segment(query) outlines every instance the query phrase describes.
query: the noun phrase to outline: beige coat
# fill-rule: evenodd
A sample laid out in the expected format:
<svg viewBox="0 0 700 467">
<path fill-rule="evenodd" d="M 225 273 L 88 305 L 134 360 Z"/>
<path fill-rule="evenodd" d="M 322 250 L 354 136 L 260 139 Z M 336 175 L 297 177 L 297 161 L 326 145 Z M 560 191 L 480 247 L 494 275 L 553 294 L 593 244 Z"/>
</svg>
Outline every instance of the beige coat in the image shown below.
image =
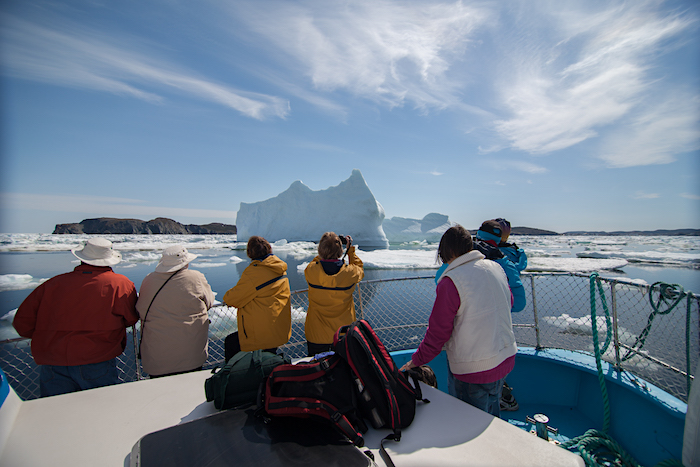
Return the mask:
<svg viewBox="0 0 700 467">
<path fill-rule="evenodd" d="M 142 328 L 142 340 L 141 344 L 142 364 L 144 371 L 151 375 L 161 375 L 195 369 L 203 365 L 208 355 L 208 335 L 209 319 L 207 310 L 211 307 L 214 301 L 214 295 L 204 275 L 198 271 L 185 269 L 175 273 L 164 273 L 154 272 L 145 277 L 141 285 L 136 308 L 141 318 Z M 176 274 L 155 297 L 156 293 L 169 277 Z M 147 318 L 146 313 L 153 299 Z"/>
</svg>

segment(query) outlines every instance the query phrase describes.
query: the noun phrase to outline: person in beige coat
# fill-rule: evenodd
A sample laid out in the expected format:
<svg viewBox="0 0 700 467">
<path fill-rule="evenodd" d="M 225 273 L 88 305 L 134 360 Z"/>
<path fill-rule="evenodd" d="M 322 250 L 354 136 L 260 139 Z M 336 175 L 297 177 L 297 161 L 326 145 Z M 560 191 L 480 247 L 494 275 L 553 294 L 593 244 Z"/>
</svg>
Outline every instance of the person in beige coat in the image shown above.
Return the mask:
<svg viewBox="0 0 700 467">
<path fill-rule="evenodd" d="M 141 319 L 141 340 L 139 346 L 143 370 L 152 377 L 168 376 L 201 369 L 208 356 L 208 331 L 209 323 L 208 310 L 214 304 L 214 295 L 204 275 L 198 271 L 188 269 L 189 263 L 199 255 L 189 253 L 182 245 L 175 245 L 165 249 L 155 271 L 147 275 L 142 282 L 136 307 Z"/>
</svg>

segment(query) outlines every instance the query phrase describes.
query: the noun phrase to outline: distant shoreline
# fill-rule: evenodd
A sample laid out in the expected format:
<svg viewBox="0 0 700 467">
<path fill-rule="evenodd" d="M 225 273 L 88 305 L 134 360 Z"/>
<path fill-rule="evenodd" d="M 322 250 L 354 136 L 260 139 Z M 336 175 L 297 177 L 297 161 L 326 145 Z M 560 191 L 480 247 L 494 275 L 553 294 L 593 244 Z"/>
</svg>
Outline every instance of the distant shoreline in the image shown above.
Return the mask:
<svg viewBox="0 0 700 467">
<path fill-rule="evenodd" d="M 632 231 L 614 231 L 610 232 L 602 231 L 569 231 L 560 233 L 525 227 L 513 227 L 510 234 L 523 235 L 552 235 L 575 236 L 700 236 L 700 229 L 665 229 L 650 231 L 642 231 L 638 230 Z"/>
<path fill-rule="evenodd" d="M 86 219 L 78 223 L 56 225 L 53 234 L 136 234 L 149 235 L 153 234 L 230 235 L 238 234 L 236 225 L 213 223 L 202 225 L 184 225 L 171 219 L 163 218 L 158 218 L 148 221 L 136 219 L 101 218 Z M 610 232 L 600 231 L 570 231 L 562 233 L 529 227 L 512 227 L 511 235 L 572 236 L 700 236 L 700 229 L 668 229 L 649 231 L 614 231 Z M 473 229 L 471 233 L 475 233 L 477 229 Z"/>
</svg>

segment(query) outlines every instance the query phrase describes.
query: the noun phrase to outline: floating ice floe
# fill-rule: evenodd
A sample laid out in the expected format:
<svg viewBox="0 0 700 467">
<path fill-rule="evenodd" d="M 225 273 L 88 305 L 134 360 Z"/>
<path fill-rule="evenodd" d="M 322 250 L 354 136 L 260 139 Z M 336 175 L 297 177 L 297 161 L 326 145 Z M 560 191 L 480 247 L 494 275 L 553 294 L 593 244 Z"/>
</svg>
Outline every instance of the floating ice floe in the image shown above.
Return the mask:
<svg viewBox="0 0 700 467">
<path fill-rule="evenodd" d="M 0 292 L 7 291 L 12 291 L 36 288 L 39 285 L 49 279 L 48 278 L 36 279 L 32 276 L 28 274 L 7 274 L 3 275 L 0 275 Z"/>
<path fill-rule="evenodd" d="M 0 317 L 0 320 L 4 320 L 10 322 L 10 324 L 13 320 L 16 313 L 18 309 L 16 308 L 12 310 L 11 310 L 4 315 Z"/>
<path fill-rule="evenodd" d="M 436 260 L 436 250 L 377 250 L 367 251 L 357 250 L 356 253 L 363 262 L 364 269 L 436 269 L 440 266 Z M 303 272 L 309 263 L 308 261 L 297 266 L 298 271 Z"/>
<path fill-rule="evenodd" d="M 528 259 L 527 271 L 565 272 L 587 272 L 620 269 L 628 264 L 627 260 L 615 258 L 609 259 L 575 258 L 554 258 L 534 257 Z"/>
<path fill-rule="evenodd" d="M 190 266 L 197 268 L 207 268 L 222 267 L 227 265 L 227 263 L 219 262 L 208 262 L 204 261 L 202 262 L 196 262 L 190 263 Z"/>
<path fill-rule="evenodd" d="M 131 252 L 123 254 L 122 261 L 125 261 L 137 263 L 151 263 L 158 262 L 161 258 L 161 254 L 154 251 L 139 251 L 137 252 Z"/>
<path fill-rule="evenodd" d="M 592 320 L 591 315 L 586 315 L 578 318 L 572 317 L 568 314 L 564 313 L 559 316 L 547 316 L 543 318 L 543 322 L 560 329 L 561 334 L 569 334 L 581 336 L 592 336 Z M 658 371 L 662 369 L 661 366 L 643 357 L 649 353 L 643 349 L 638 349 L 624 360 L 623 365 L 628 371 L 631 367 L 635 367 L 639 370 L 650 371 Z M 636 346 L 638 336 L 634 334 L 624 327 L 618 326 L 618 336 L 619 342 L 629 347 Z M 607 336 L 607 326 L 605 316 L 596 316 L 596 324 L 598 332 L 599 349 L 603 350 L 603 346 Z M 601 354 L 601 358 L 606 361 L 612 363 L 616 362 L 617 358 L 615 348 L 612 344 Z M 591 353 L 596 352 L 592 338 L 588 348 Z M 625 358 L 628 351 L 622 348 L 620 358 Z"/>
<path fill-rule="evenodd" d="M 641 263 L 700 267 L 700 254 L 695 253 L 648 251 L 633 252 L 617 251 L 585 251 L 577 253 L 577 258 L 584 258 L 607 259 L 620 258 L 632 263 Z"/>
</svg>

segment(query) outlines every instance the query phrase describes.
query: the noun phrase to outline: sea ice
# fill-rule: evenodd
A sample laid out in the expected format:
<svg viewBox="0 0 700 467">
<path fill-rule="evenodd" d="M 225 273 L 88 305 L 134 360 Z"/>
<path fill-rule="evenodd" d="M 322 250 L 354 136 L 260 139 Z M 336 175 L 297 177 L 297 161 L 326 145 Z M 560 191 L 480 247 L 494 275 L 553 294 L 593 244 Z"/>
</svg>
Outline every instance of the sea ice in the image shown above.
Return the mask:
<svg viewBox="0 0 700 467">
<path fill-rule="evenodd" d="M 0 292 L 5 291 L 32 289 L 49 279 L 46 278 L 42 279 L 36 279 L 32 276 L 27 274 L 5 274 L 0 276 Z"/>
<path fill-rule="evenodd" d="M 582 273 L 595 271 L 620 269 L 628 264 L 626 259 L 609 259 L 577 258 L 558 258 L 536 257 L 528 257 L 528 271 L 566 272 L 577 272 Z"/>
<path fill-rule="evenodd" d="M 598 251 L 586 251 L 577 253 L 577 257 L 582 258 L 610 259 L 615 258 L 621 258 L 633 263 L 662 264 L 696 266 L 700 264 L 700 254 L 697 253 L 648 251 L 635 251 L 629 252 L 600 250 Z"/>
</svg>

